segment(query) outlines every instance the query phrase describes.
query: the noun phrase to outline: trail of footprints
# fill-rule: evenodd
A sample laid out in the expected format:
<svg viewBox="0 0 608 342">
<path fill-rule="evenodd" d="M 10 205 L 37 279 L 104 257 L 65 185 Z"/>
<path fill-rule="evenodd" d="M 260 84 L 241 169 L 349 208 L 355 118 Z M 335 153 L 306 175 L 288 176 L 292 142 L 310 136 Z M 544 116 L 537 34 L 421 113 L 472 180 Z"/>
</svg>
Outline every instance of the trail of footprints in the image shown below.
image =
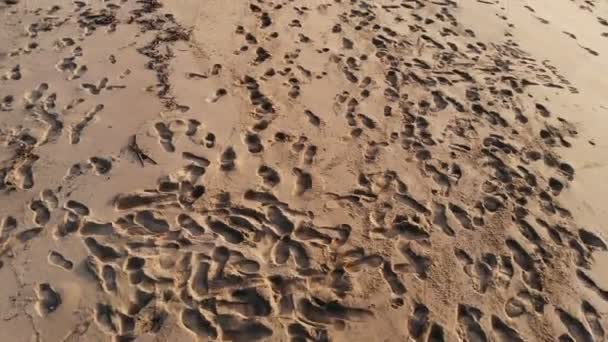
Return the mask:
<svg viewBox="0 0 608 342">
<path fill-rule="evenodd" d="M 185 166 L 158 179 L 154 189 L 117 194 L 114 200 L 115 219 L 98 218 L 86 204 L 63 196 L 59 191 L 44 190 L 27 205 L 31 222 L 22 225 L 12 216 L 3 217 L 0 238 L 3 249 L 14 241 L 24 244 L 50 229 L 58 247 L 48 252 L 47 261 L 58 272 L 74 272 L 81 262 L 103 294 L 93 308 L 93 320 L 102 331 L 122 341 L 162 329 L 170 314 L 182 327 L 200 339 L 246 341 L 286 337 L 292 341 L 331 341 L 333 332 L 385 316 L 355 294 L 362 290 L 360 279 L 379 279 L 387 290 L 390 309 L 408 313 L 400 321 L 404 332 L 413 340 L 426 341 L 523 341 L 540 337 L 524 335 L 524 331 L 535 330 L 534 322 L 556 319 L 563 328 L 549 332 L 560 341 L 601 341 L 606 334 L 602 316 L 590 298 L 575 296 L 579 310 L 566 309 L 558 291 L 563 288 L 548 274 L 554 271 L 573 276 L 601 300 L 608 301 L 608 291 L 587 275 L 595 251 L 608 249 L 602 237 L 587 229 L 577 228 L 570 212 L 559 204 L 559 196 L 576 172 L 551 149 L 556 146 L 570 147 L 576 132 L 563 118 L 555 121 L 549 107 L 525 99 L 524 88 L 534 86 L 573 89 L 557 71 L 528 57 L 513 41 L 489 46 L 476 40 L 473 31 L 462 29 L 450 12 L 454 5 L 403 1 L 394 5 L 376 5 L 360 0 L 348 4 L 337 1 L 311 8 L 290 2 L 279 4 L 254 2 L 244 5 L 256 20 L 256 27 L 235 27 L 246 43 L 233 53 L 250 59 L 246 74 L 237 75 L 235 89 L 218 88 L 207 101 L 218 106 L 224 98 L 243 91 L 255 115 L 236 143 L 226 146 L 195 117 L 155 121 L 151 127 L 164 153 L 180 153 Z M 24 93 L 22 104 L 47 128 L 40 136 L 18 133 L 8 142 L 21 146 L 10 163 L 1 163 L 1 191 L 29 190 L 34 186 L 33 164 L 37 161 L 36 148 L 67 134 L 71 145 L 79 144 L 86 129 L 104 111 L 104 104 L 95 105 L 65 130 L 51 85 L 44 83 Z M 360 158 L 358 182 L 339 193 L 323 192 L 324 174 L 320 170 L 328 137 L 322 133 L 331 123 L 343 123 L 351 146 Z M 299 102 L 312 83 L 323 81 L 328 74 L 340 80 L 333 106 L 338 121 Z M 111 33 L 120 22 L 115 14 L 121 7 L 109 3 L 101 13 L 87 8 L 85 3 L 74 2 L 84 37 L 103 27 Z M 71 37 L 57 39 L 55 49 L 72 51 L 54 66 L 71 81 L 83 78 L 90 68 L 79 60 L 84 53 Z M 302 29 L 311 15 L 335 14 L 330 30 L 340 43 L 339 51 L 331 51 Z M 457 292 L 475 291 L 478 299 L 455 298 L 439 309 L 418 292 L 421 285 L 440 292 L 436 284 L 462 278 L 464 285 L 452 284 Z M 271 82 L 278 82 L 307 125 L 298 132 L 281 126 L 278 113 L 287 106 L 268 92 Z M 40 316 L 50 316 L 62 306 L 62 290 L 47 282 L 35 285 L 35 309 Z M 207 175 L 212 167 L 227 177 L 242 173 L 241 160 L 258 160 L 245 189 L 219 189 Z M 97 156 L 69 168 L 66 180 L 91 171 L 105 176 L 112 171 L 113 158 Z M 71 260 L 61 252 L 61 240 L 78 236 L 89 255 L 85 260 Z M 159 79 L 158 92 L 168 108 L 188 110 L 171 101 L 169 73 L 161 67 L 154 69 Z M 307 49 L 340 70 L 319 72 L 300 63 L 299 57 Z M 285 145 L 292 158 L 288 166 L 261 159 L 269 150 Z M 90 97 L 117 87 L 105 77 L 94 83 L 78 82 Z M 34 38 L 64 24 L 49 18 L 31 24 L 27 31 Z M 157 1 L 144 1 L 134 13 L 138 19 L 160 18 Z M 153 52 L 174 42 L 168 38 L 141 49 L 154 66 L 167 65 Z M 286 33 L 297 32 L 297 40 L 286 48 L 269 49 L 266 43 Z M 348 213 L 354 220 L 328 226 L 317 223 L 334 210 Z M 461 193 L 472 166 L 481 171 L 474 195 Z M 2 82 L 18 82 L 27 68 L 18 64 L 3 73 Z M 185 76 L 192 80 L 220 77 L 229 70 L 215 63 L 208 75 L 192 73 Z M 339 208 L 300 207 L 291 200 L 335 201 Z M 409 172 L 388 170 L 381 163 L 388 158 L 403 159 Z M 387 16 L 398 23 L 410 21 L 407 34 L 381 25 Z M 1 110 L 12 111 L 19 105 L 13 95 L 3 95 Z M 526 124 L 544 122 L 534 137 L 524 134 Z M 281 198 L 276 191 L 288 183 L 294 198 Z M 383 77 L 366 76 L 372 63 L 383 70 Z M 482 61 L 490 66 L 474 74 L 467 66 Z M 150 29 L 162 31 L 171 20 L 161 20 Z M 30 53 L 37 48 L 31 44 L 13 54 Z M 365 108 L 373 101 L 382 104 L 377 112 Z M 359 43 L 369 48 L 370 54 L 357 54 Z M 538 172 L 538 163 L 550 168 L 550 174 Z M 452 88 L 452 84 L 464 86 L 464 93 Z M 450 112 L 446 122 L 435 119 Z M 364 31 L 368 38 L 352 38 Z M 164 32 L 180 36 L 179 29 Z M 285 25 L 284 11 L 291 20 Z"/>
<path fill-rule="evenodd" d="M 306 324 L 335 326 L 372 318 L 374 313 L 366 309 L 345 307 L 335 302 L 330 304 L 318 298 L 300 297 L 308 286 L 299 279 L 279 275 L 263 276 L 260 270 L 292 263 L 300 277 L 310 278 L 311 282 L 330 286 L 338 297 L 343 297 L 352 287 L 348 274 L 356 274 L 363 269 L 377 269 L 394 296 L 404 298 L 408 290 L 399 274 L 412 273 L 424 282 L 434 261 L 416 250 L 411 241 L 429 240 L 429 234 L 414 222 L 396 220 L 393 227 L 407 242 L 398 247 L 406 262 L 393 264 L 379 255 L 368 255 L 363 248 L 347 250 L 338 257 L 344 261 L 329 273 L 318 270 L 310 249 L 347 244 L 352 228 L 347 225 L 332 227 L 316 227 L 306 219 L 296 224 L 286 205 L 269 192 L 248 190 L 235 204 L 227 193 L 220 193 L 213 197 L 210 209 L 205 213 L 189 210 L 178 201 L 179 187 L 170 188 L 161 181 L 157 191 L 119 195 L 114 206 L 123 215 L 113 223 L 100 223 L 88 218 L 91 213 L 84 204 L 69 199 L 64 206 L 67 215 L 84 222 L 67 233 L 78 233 L 92 256 L 86 263 L 100 282 L 100 287 L 109 294 L 118 293 L 117 277 L 126 277 L 135 290 L 128 312 L 123 313 L 107 304 L 98 304 L 96 311 L 98 324 L 111 333 L 133 333 L 136 323 L 127 324 L 129 330 L 121 331 L 114 321 L 118 318 L 137 315 L 154 300 L 169 306 L 178 302 L 185 306 L 179 313 L 181 324 L 195 335 L 207 338 L 223 337 L 247 340 L 268 338 L 274 333 L 267 325 L 251 319 L 269 316 L 276 309 L 283 318 L 294 314 Z M 514 264 L 519 266 L 524 283 L 528 283 L 531 291 L 542 291 L 542 286 L 535 282 L 535 262 L 527 251 L 515 240 L 509 239 L 505 242 L 511 254 L 498 257 L 488 252 L 477 261 L 464 250 L 455 249 L 454 254 L 463 266 L 464 272 L 476 280 L 475 289 L 482 293 L 495 286 L 508 287 L 515 273 Z M 445 328 L 430 319 L 430 310 L 424 304 L 416 303 L 407 324 L 411 337 L 431 341 L 447 340 Z M 485 314 L 477 308 L 462 304 L 457 307 L 458 333 L 468 340 L 487 341 L 489 336 L 480 323 Z M 545 299 L 525 291 L 505 304 L 506 317 L 516 317 L 526 312 L 526 302 L 542 313 L 546 304 Z M 575 340 L 592 341 L 592 335 L 578 319 L 562 309 L 556 307 L 556 314 Z M 518 332 L 497 316 L 488 317 L 493 335 L 504 341 L 524 341 Z M 596 309 L 587 301 L 582 302 L 582 311 L 594 335 L 603 336 L 604 332 Z M 40 287 L 41 312 L 51 312 L 60 300 L 48 287 Z M 593 233 L 581 229 L 579 235 L 583 244 L 605 249 L 605 243 Z M 74 264 L 53 250 L 49 255 L 49 263 L 70 271 Z M 287 329 L 290 335 L 310 333 L 296 321 Z M 103 241 L 112 235 L 126 238 L 124 247 Z M 263 263 L 258 250 L 266 245 L 272 264 Z M 49 192 L 41 196 L 50 207 L 57 207 L 57 199 Z M 175 280 L 166 271 L 177 267 L 186 273 Z M 187 160 L 197 160 L 202 167 L 210 167 L 211 162 L 185 154 Z M 423 213 L 429 211 L 411 203 L 412 199 L 403 203 L 408 208 Z M 160 299 L 151 291 L 158 287 L 165 289 Z M 242 203 L 260 203 L 265 209 L 260 210 Z M 266 167 L 261 167 L 263 174 L 277 176 Z M 225 310 L 246 318 L 222 314 Z M 449 208 L 462 216 L 464 209 Z M 202 311 L 198 303 L 211 306 Z M 174 215 L 174 224 L 165 215 Z M 446 216 L 446 207 L 439 214 Z"/>
</svg>

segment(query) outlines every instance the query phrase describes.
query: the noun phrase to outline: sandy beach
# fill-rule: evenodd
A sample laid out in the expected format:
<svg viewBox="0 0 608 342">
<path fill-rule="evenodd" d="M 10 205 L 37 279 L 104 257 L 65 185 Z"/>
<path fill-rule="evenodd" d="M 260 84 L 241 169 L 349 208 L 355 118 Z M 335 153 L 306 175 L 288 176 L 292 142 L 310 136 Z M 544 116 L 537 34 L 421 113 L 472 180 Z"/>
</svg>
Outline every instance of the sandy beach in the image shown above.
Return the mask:
<svg viewBox="0 0 608 342">
<path fill-rule="evenodd" d="M 333 341 L 516 342 L 521 341 L 598 342 L 608 340 L 608 84 L 608 3 L 597 0 L 374 0 L 221 1 L 217 0 L 0 0 L 0 341 Z"/>
</svg>

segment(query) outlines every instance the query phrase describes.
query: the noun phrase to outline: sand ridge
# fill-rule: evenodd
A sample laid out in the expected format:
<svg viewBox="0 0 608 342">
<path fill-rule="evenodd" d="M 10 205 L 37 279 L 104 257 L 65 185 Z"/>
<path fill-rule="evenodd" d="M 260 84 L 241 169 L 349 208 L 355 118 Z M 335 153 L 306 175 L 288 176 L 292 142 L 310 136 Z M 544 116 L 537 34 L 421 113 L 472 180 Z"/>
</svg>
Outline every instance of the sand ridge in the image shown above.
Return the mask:
<svg viewBox="0 0 608 342">
<path fill-rule="evenodd" d="M 116 340 L 337 341 L 604 341 L 607 291 L 591 274 L 595 254 L 608 249 L 602 234 L 593 227 L 582 227 L 564 197 L 576 176 L 576 170 L 559 152 L 580 143 L 578 127 L 552 111 L 552 105 L 534 94 L 535 89 L 549 89 L 567 97 L 581 93 L 549 60 L 539 60 L 522 49 L 507 31 L 505 41 L 484 41 L 457 19 L 458 3 L 450 1 L 403 1 L 169 2 L 127 0 L 118 2 L 4 1 L 0 3 L 3 47 L 0 51 L 1 143 L 0 185 L 1 195 L 0 272 L 3 276 L 2 333 L 7 340 L 76 341 Z"/>
</svg>

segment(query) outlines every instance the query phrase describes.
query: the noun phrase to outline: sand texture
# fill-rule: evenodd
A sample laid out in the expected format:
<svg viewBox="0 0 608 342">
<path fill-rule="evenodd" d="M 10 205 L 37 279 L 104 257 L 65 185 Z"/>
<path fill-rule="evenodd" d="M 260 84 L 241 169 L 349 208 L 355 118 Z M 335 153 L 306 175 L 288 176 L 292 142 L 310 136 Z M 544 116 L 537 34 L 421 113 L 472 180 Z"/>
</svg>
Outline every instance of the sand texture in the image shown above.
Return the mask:
<svg viewBox="0 0 608 342">
<path fill-rule="evenodd" d="M 608 2 L 596 0 L 460 0 L 294 0 L 290 1 L 234 0 L 0 0 L 0 341 L 333 341 L 516 342 L 520 341 L 599 342 L 608 340 L 608 118 Z"/>
</svg>

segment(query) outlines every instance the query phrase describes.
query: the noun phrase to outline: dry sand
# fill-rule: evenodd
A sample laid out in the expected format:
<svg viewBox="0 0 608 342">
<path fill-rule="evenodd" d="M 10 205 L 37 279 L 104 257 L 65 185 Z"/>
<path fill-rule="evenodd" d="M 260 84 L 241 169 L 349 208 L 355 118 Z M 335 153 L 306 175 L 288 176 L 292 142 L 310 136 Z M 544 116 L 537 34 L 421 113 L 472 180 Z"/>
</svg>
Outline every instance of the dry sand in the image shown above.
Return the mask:
<svg viewBox="0 0 608 342">
<path fill-rule="evenodd" d="M 608 337 L 607 167 L 608 163 L 608 3 L 594 0 L 427 1 L 413 0 L 308 0 L 294 1 L 144 0 L 102 1 L 0 0 L 0 341 L 470 341 L 605 341 Z"/>
</svg>

